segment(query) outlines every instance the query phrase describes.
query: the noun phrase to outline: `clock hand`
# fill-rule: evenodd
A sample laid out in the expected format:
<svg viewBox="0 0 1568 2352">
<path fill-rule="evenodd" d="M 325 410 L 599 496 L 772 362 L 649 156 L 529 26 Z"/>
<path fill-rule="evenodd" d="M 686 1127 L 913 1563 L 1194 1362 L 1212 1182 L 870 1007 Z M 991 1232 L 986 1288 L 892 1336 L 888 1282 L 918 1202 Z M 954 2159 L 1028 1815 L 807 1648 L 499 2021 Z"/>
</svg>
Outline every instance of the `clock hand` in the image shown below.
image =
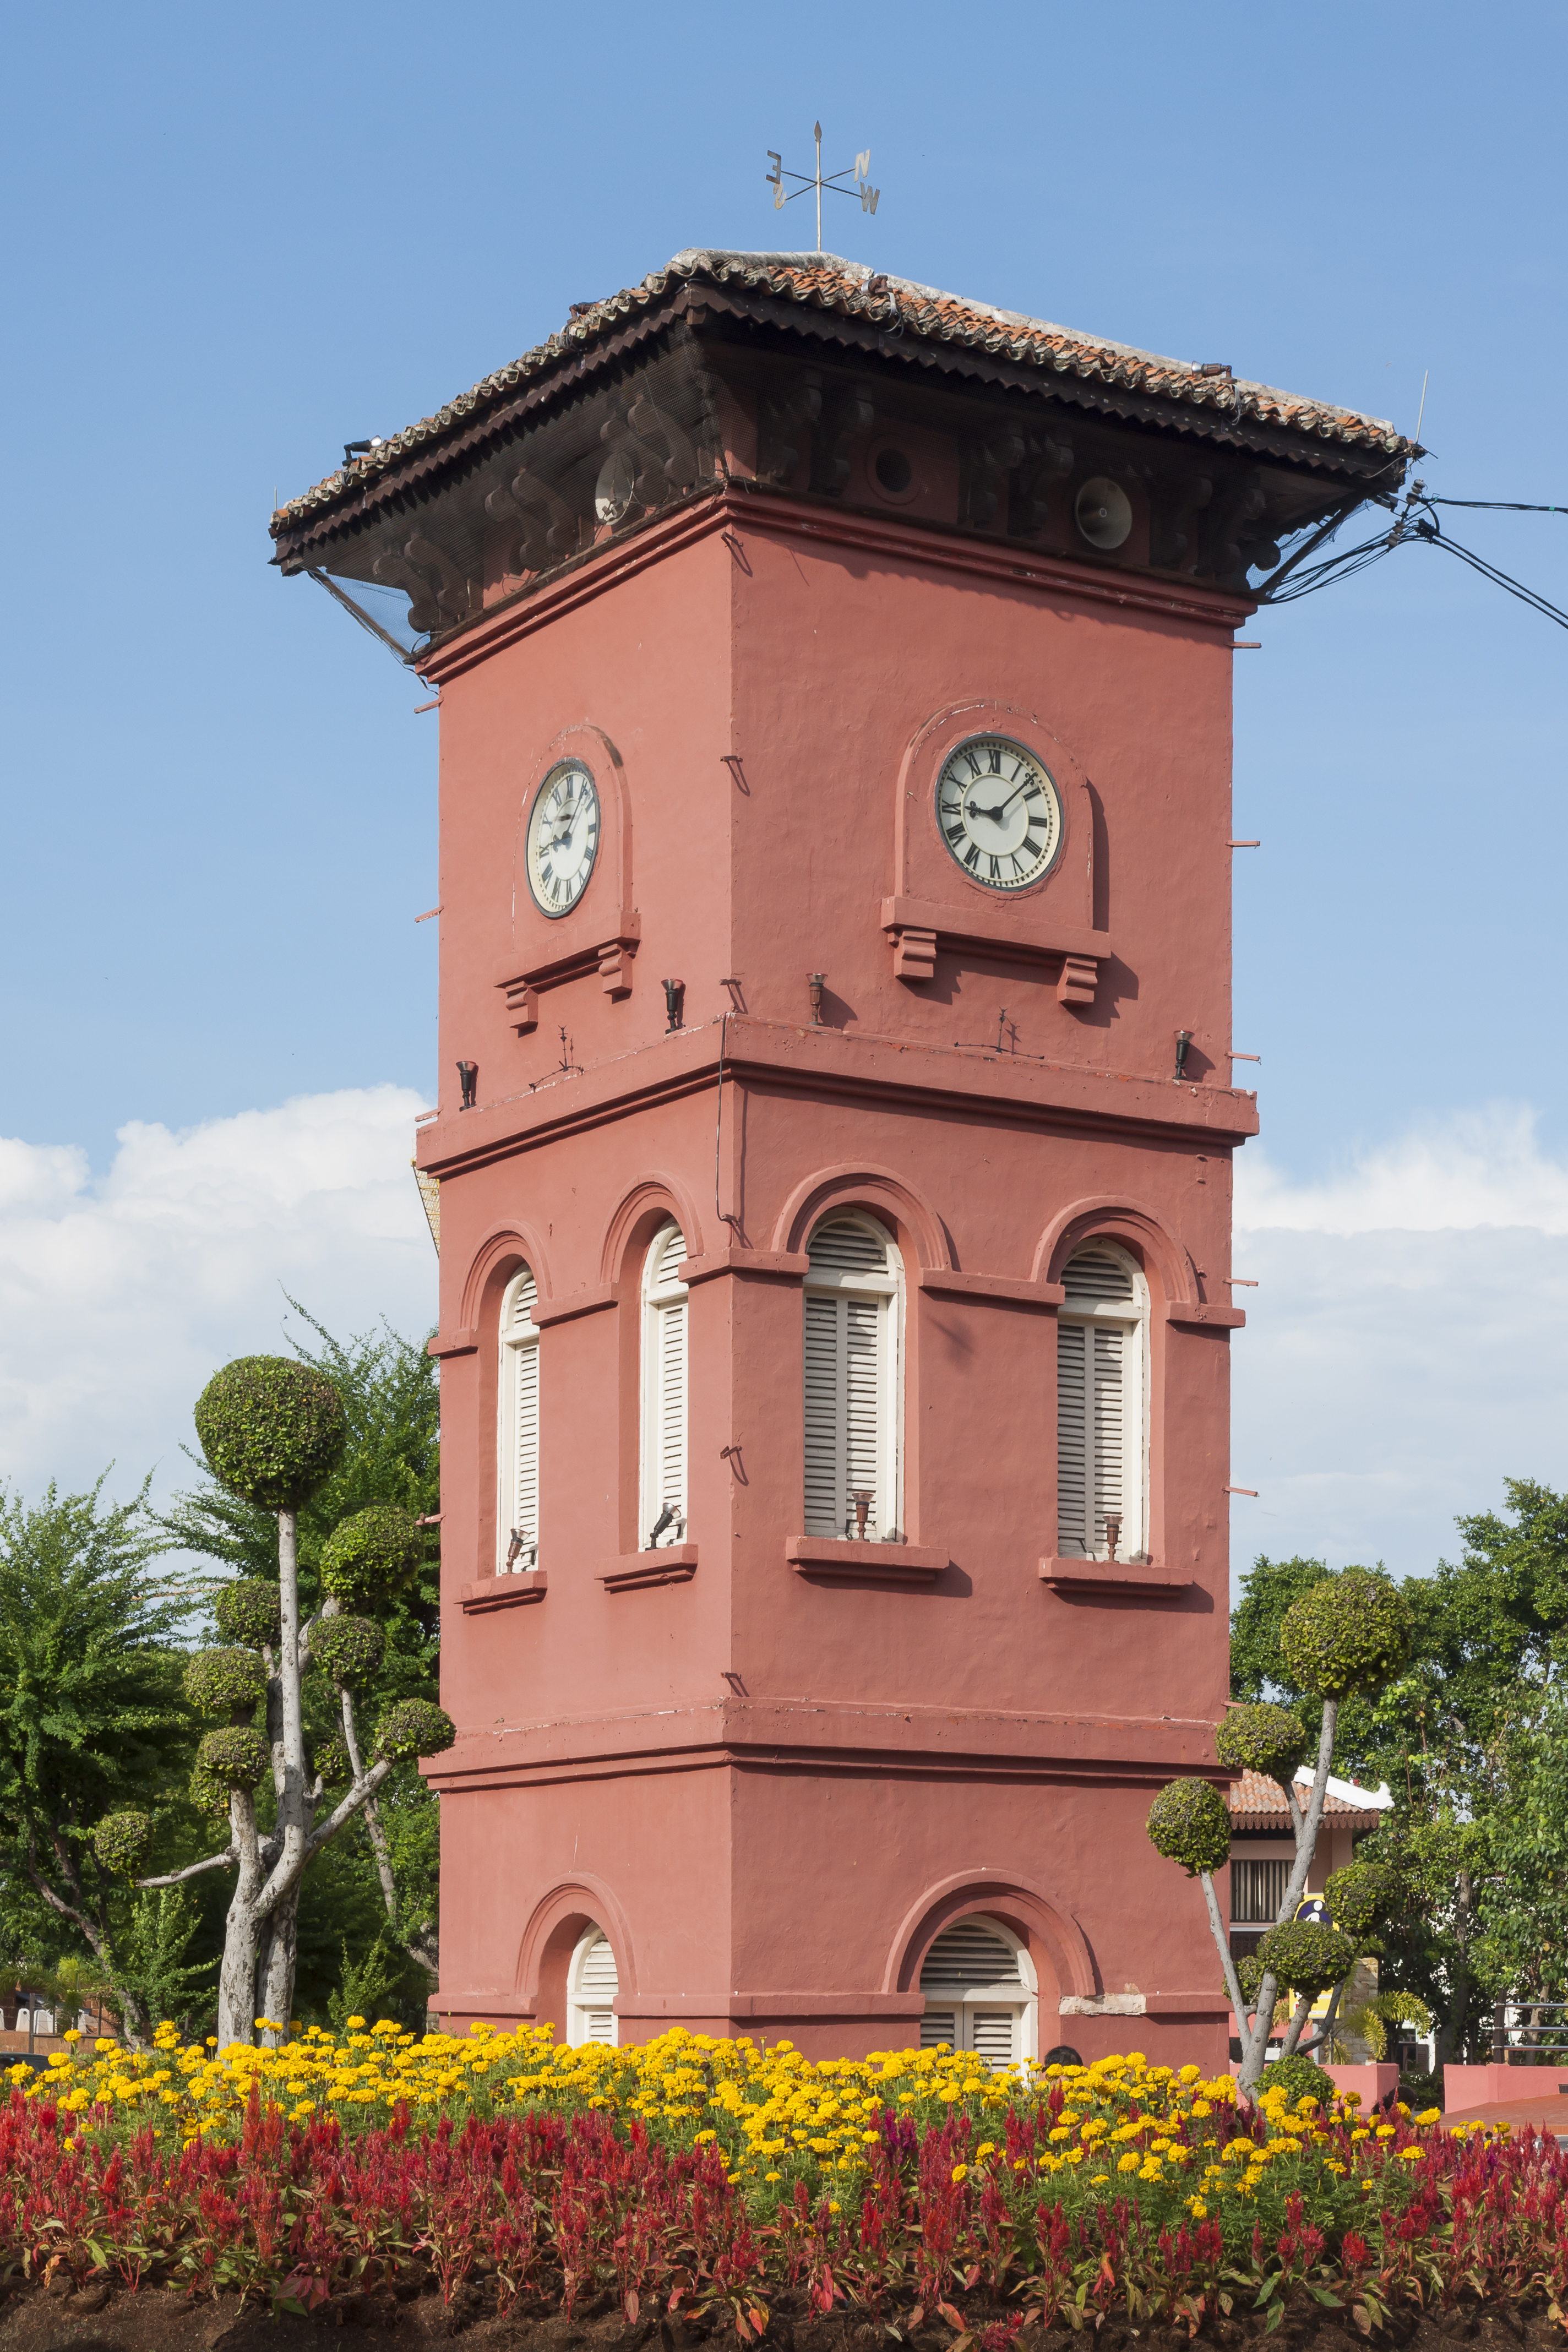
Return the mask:
<svg viewBox="0 0 1568 2352">
<path fill-rule="evenodd" d="M 1005 803 L 996 808 L 989 809 L 980 809 L 972 800 L 966 805 L 966 814 L 972 817 L 984 817 L 994 822 L 1000 822 L 1004 818 L 1008 803 Z"/>
</svg>

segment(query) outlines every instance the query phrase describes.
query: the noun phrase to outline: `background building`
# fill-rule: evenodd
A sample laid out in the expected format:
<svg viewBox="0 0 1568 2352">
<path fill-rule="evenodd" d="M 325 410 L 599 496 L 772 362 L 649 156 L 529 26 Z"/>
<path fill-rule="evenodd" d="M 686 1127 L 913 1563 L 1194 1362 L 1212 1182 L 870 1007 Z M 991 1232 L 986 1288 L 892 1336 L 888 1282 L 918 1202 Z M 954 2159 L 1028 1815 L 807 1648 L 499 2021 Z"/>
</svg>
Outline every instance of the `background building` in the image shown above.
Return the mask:
<svg viewBox="0 0 1568 2352">
<path fill-rule="evenodd" d="M 952 2040 L 996 2061 L 1070 2044 L 1223 2062 L 1227 2025 L 1202 1906 L 1142 1833 L 1152 1792 L 1174 1774 L 1215 1769 L 1209 1730 L 1226 1693 L 1230 1153 L 1257 1128 L 1253 1097 L 1230 1086 L 1230 663 L 1253 570 L 1401 477 L 1407 447 L 1384 425 L 811 256 L 686 254 L 410 432 L 370 449 L 274 519 L 279 554 L 419 652 L 442 701 L 441 1108 L 419 1136 L 419 1170 L 441 1188 L 445 1699 L 461 1736 L 429 1769 L 443 1795 L 442 2009 L 454 2019 L 550 2020 L 574 2040 L 692 2029 L 787 2035 L 816 2053 Z"/>
</svg>

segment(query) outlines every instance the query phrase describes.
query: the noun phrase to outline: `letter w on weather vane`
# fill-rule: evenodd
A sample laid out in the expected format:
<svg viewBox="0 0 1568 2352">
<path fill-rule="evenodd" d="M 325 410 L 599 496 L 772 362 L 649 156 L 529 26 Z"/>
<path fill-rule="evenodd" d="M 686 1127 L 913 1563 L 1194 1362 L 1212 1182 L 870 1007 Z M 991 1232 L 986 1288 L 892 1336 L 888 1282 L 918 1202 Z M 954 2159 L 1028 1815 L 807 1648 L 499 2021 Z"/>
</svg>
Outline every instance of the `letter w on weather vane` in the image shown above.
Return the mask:
<svg viewBox="0 0 1568 2352">
<path fill-rule="evenodd" d="M 815 190 L 816 202 L 816 251 L 822 253 L 822 196 L 825 190 L 859 200 L 863 211 L 875 215 L 881 192 L 869 184 L 869 150 L 858 153 L 854 165 L 824 178 L 821 169 L 822 128 L 819 121 L 815 124 L 816 166 L 814 175 L 808 177 L 784 169 L 778 151 L 765 151 L 774 168 L 765 178 L 773 190 L 774 210 L 810 190 Z M 786 191 L 786 180 L 796 184 Z M 853 186 L 842 184 L 853 179 Z"/>
</svg>

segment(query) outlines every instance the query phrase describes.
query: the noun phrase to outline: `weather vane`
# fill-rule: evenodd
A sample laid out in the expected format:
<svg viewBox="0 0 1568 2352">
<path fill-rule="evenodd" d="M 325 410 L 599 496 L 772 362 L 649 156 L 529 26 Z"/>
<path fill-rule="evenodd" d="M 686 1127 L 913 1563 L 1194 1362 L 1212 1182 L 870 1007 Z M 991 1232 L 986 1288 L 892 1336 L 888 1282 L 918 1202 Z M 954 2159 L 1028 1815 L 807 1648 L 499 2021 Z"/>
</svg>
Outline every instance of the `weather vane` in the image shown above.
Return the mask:
<svg viewBox="0 0 1568 2352">
<path fill-rule="evenodd" d="M 779 152 L 765 151 L 775 169 L 764 177 L 774 191 L 773 205 L 776 210 L 810 189 L 815 189 L 816 200 L 816 251 L 822 253 L 822 196 L 824 190 L 859 199 L 863 211 L 875 215 L 881 192 L 869 184 L 869 150 L 858 153 L 854 165 L 824 178 L 821 169 L 822 129 L 819 121 L 814 127 L 816 148 L 816 172 L 811 177 L 784 170 Z M 784 181 L 795 181 L 797 184 L 786 193 Z M 848 188 L 840 184 L 852 178 L 855 184 Z"/>
</svg>

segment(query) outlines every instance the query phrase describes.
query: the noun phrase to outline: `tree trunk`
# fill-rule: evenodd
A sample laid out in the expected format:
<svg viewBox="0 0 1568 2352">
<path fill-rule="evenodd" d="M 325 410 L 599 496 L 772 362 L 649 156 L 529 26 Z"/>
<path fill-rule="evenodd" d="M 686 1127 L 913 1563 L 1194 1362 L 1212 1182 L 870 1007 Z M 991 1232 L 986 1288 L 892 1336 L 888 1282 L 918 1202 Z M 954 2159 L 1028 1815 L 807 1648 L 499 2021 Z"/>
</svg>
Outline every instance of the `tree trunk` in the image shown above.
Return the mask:
<svg viewBox="0 0 1568 2352">
<path fill-rule="evenodd" d="M 217 2041 L 220 2051 L 237 2042 L 250 2042 L 254 2038 L 258 1937 L 260 1923 L 255 1903 L 262 1882 L 262 1863 L 257 1832 L 254 1798 L 248 1790 L 232 1790 L 230 1796 L 231 1836 L 239 1859 L 236 1883 L 226 1923 L 225 1945 L 219 1977 Z"/>
</svg>

